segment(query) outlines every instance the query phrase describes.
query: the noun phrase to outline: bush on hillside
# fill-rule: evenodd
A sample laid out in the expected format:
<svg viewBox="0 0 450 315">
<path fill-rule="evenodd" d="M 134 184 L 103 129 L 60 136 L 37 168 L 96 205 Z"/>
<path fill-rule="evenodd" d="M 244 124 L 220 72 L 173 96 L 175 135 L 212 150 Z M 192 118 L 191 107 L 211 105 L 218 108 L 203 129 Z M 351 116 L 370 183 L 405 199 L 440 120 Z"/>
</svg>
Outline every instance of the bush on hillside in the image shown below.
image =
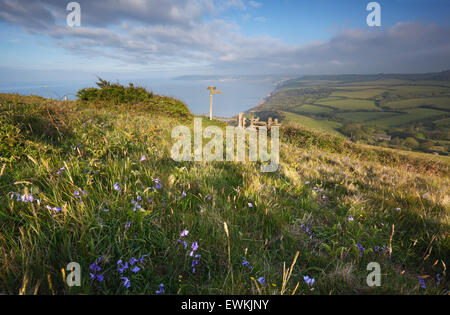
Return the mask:
<svg viewBox="0 0 450 315">
<path fill-rule="evenodd" d="M 135 87 L 131 82 L 128 87 L 122 85 L 118 83 L 113 84 L 103 79 L 99 78 L 99 82 L 95 83 L 99 88 L 86 88 L 82 89 L 77 92 L 77 97 L 81 100 L 85 102 L 105 102 L 112 103 L 116 105 L 121 104 L 134 104 L 142 102 L 146 102 L 153 99 L 154 95 L 152 92 L 148 92 L 145 88 L 139 87 Z"/>
</svg>

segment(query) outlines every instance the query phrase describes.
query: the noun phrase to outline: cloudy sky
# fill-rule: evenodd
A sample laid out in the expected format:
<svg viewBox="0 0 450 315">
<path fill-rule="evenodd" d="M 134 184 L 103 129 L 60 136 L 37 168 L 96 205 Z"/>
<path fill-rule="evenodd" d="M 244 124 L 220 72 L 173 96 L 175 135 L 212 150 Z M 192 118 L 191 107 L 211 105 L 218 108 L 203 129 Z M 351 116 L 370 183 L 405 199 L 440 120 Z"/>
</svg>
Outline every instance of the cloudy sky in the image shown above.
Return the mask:
<svg viewBox="0 0 450 315">
<path fill-rule="evenodd" d="M 422 72 L 442 71 L 450 68 L 450 0 L 400 0 L 378 1 L 381 5 L 382 26 L 373 28 L 366 24 L 368 0 L 136 0 L 77 0 L 81 7 L 81 27 L 69 27 L 66 22 L 68 0 L 0 0 L 0 77 L 13 81 L 43 78 L 59 80 L 82 79 L 88 75 L 106 73 L 118 73 L 131 77 L 169 77 L 193 74 L 280 74 L 301 75 L 306 74 Z"/>
</svg>

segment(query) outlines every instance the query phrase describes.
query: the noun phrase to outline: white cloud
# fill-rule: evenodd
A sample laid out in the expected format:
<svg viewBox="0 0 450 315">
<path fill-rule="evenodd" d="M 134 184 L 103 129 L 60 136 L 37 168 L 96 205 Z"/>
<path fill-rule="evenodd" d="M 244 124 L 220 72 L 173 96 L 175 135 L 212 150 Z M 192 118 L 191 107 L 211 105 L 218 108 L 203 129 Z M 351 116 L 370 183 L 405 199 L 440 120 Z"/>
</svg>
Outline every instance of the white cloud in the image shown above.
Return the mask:
<svg viewBox="0 0 450 315">
<path fill-rule="evenodd" d="M 262 6 L 262 3 L 255 1 L 251 0 L 250 2 L 249 0 L 249 6 L 253 7 L 254 8 L 258 8 Z"/>
<path fill-rule="evenodd" d="M 363 29 L 342 30 L 327 41 L 311 43 L 307 45 L 288 45 L 276 38 L 265 36 L 245 36 L 237 23 L 220 19 L 219 12 L 226 10 L 245 10 L 245 4 L 240 0 L 215 1 L 211 0 L 132 0 L 81 1 L 82 13 L 82 28 L 70 28 L 58 21 L 67 13 L 59 0 L 36 1 L 30 6 L 20 6 L 11 0 L 0 0 L 0 21 L 23 26 L 27 31 L 51 37 L 57 45 L 78 56 L 92 59 L 96 57 L 107 58 L 132 67 L 139 65 L 143 68 L 172 68 L 187 65 L 219 72 L 254 73 L 287 73 L 304 71 L 308 73 L 367 72 L 406 72 L 439 71 L 450 67 L 450 43 L 450 28 L 420 23 L 401 23 L 383 30 Z M 264 17 L 254 17 L 255 21 L 264 22 Z M 242 17 L 249 19 L 253 18 L 249 14 Z M 42 7 L 34 6 L 40 1 Z"/>
</svg>

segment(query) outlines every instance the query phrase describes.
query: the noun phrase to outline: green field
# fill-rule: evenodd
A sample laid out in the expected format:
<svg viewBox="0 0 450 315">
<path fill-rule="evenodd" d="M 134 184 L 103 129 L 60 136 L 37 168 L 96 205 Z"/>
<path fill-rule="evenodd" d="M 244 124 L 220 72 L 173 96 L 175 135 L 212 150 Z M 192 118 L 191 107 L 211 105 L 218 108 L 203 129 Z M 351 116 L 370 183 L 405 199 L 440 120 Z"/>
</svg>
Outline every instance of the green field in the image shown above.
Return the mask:
<svg viewBox="0 0 450 315">
<path fill-rule="evenodd" d="M 424 98 L 408 99 L 396 101 L 387 102 L 383 105 L 394 110 L 400 110 L 410 108 L 414 108 L 424 106 L 430 106 L 436 108 L 450 111 L 450 96 L 446 97 L 436 97 Z"/>
<path fill-rule="evenodd" d="M 333 97 L 343 97 L 353 99 L 372 99 L 384 93 L 385 91 L 386 90 L 378 89 L 361 89 L 363 90 L 353 91 L 343 91 L 335 92 L 330 95 Z"/>
<path fill-rule="evenodd" d="M 305 116 L 287 112 L 282 112 L 283 115 L 285 115 L 285 124 L 290 124 L 305 128 L 312 129 L 336 135 L 341 135 L 335 130 L 341 126 L 341 124 L 337 122 L 325 120 L 319 120 L 315 119 Z"/>
<path fill-rule="evenodd" d="M 378 110 L 378 109 L 375 105 L 374 101 L 370 100 L 349 99 L 345 99 L 331 100 L 325 101 L 321 99 L 319 99 L 316 103 L 321 105 L 333 107 L 339 110 L 345 111 L 348 110 Z"/>
<path fill-rule="evenodd" d="M 331 128 L 352 138 L 356 134 L 356 139 L 375 145 L 379 144 L 374 138 L 373 133 L 390 135 L 395 141 L 381 144 L 401 149 L 420 150 L 429 153 L 450 154 L 449 147 L 446 141 L 450 141 L 450 129 L 446 119 L 450 118 L 450 76 L 448 72 L 433 74 L 387 75 L 355 75 L 309 76 L 284 82 L 272 95 L 270 99 L 262 105 L 252 110 L 260 112 L 269 111 L 280 111 L 300 114 L 303 121 L 305 116 L 317 121 L 324 121 L 340 123 L 334 126 L 328 123 L 327 129 Z M 292 123 L 294 119 L 290 117 L 288 122 Z M 374 131 L 373 126 L 378 126 Z"/>
<path fill-rule="evenodd" d="M 295 107 L 295 111 L 299 113 L 315 114 L 328 113 L 332 112 L 334 110 L 328 107 L 313 105 L 300 105 L 302 106 Z"/>
<path fill-rule="evenodd" d="M 400 114 L 389 112 L 350 112 L 346 113 L 339 113 L 335 116 L 349 121 L 364 122 L 366 122 L 374 120 L 379 120 L 384 119 L 395 116 L 399 115 L 403 116 Z"/>
<path fill-rule="evenodd" d="M 399 126 L 413 122 L 421 120 L 428 119 L 435 117 L 440 117 L 438 116 L 446 115 L 446 112 L 425 108 L 418 108 L 416 109 L 406 110 L 404 114 L 397 115 L 393 117 L 391 117 L 370 121 L 367 123 L 376 125 L 391 126 L 389 127 Z"/>
</svg>

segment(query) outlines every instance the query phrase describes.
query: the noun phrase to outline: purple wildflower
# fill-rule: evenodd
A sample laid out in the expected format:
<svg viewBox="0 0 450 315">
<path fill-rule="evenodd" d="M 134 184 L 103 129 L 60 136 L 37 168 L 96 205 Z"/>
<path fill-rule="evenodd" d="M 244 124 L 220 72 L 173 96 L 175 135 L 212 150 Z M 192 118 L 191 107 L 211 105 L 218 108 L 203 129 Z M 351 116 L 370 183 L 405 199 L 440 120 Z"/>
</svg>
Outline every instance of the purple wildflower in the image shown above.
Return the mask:
<svg viewBox="0 0 450 315">
<path fill-rule="evenodd" d="M 195 251 L 197 251 L 199 247 L 198 242 L 193 242 L 191 246 L 192 250 L 190 253 L 190 256 L 193 256 Z"/>
<path fill-rule="evenodd" d="M 248 261 L 244 258 L 243 263 L 242 261 L 242 265 L 247 267 L 248 269 L 252 269 L 252 267 Z"/>
<path fill-rule="evenodd" d="M 130 270 L 134 273 L 140 272 L 138 271 L 142 270 L 137 266 L 136 266 L 132 269 Z"/>
<path fill-rule="evenodd" d="M 426 285 L 424 279 L 420 277 L 418 278 L 419 280 L 420 286 L 424 289 L 426 289 Z"/>
<path fill-rule="evenodd" d="M 360 252 L 360 257 L 362 257 L 365 250 L 365 248 L 360 244 L 358 243 L 356 244 Z"/>
<path fill-rule="evenodd" d="M 121 187 L 119 182 L 116 182 L 114 186 L 114 190 L 119 191 L 120 191 Z"/>
<path fill-rule="evenodd" d="M 156 294 L 164 294 L 165 292 L 164 284 L 160 284 L 159 286 L 159 290 L 156 291 Z"/>
<path fill-rule="evenodd" d="M 142 256 L 141 256 L 140 260 L 139 260 L 142 265 L 143 262 L 145 257 L 149 256 L 148 255 L 144 255 Z"/>
<path fill-rule="evenodd" d="M 122 262 L 122 260 L 119 260 L 117 263 L 118 267 L 117 271 L 118 269 L 119 273 L 123 273 L 124 271 L 124 270 L 128 269 L 128 263 L 127 261 L 124 265 Z"/>
<path fill-rule="evenodd" d="M 310 278 L 309 276 L 304 276 L 304 278 L 303 276 L 304 280 L 308 286 L 312 286 L 314 284 L 315 280 L 314 278 Z"/>
<path fill-rule="evenodd" d="M 260 277 L 259 279 L 258 277 L 258 282 L 262 285 L 266 284 L 265 283 L 265 278 L 264 277 Z"/>
<path fill-rule="evenodd" d="M 131 284 L 129 279 L 125 277 L 122 277 L 119 279 L 124 280 L 123 286 L 127 288 L 130 288 Z"/>
</svg>

